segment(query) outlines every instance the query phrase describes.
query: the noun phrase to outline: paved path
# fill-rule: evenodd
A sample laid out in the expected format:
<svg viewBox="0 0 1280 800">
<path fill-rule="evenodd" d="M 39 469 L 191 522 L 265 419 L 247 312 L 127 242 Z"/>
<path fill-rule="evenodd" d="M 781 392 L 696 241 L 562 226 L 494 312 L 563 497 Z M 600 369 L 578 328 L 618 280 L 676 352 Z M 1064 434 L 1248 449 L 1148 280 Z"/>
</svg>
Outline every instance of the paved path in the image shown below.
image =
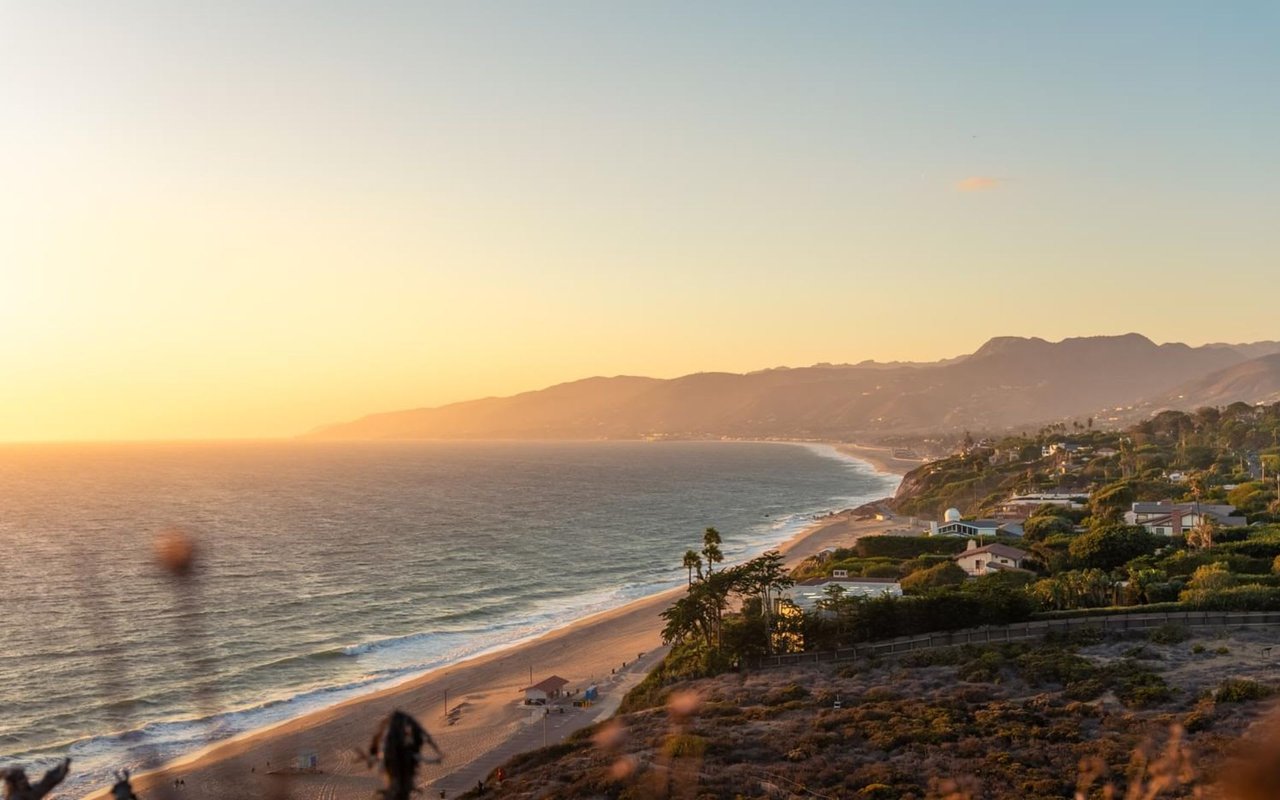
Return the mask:
<svg viewBox="0 0 1280 800">
<path fill-rule="evenodd" d="M 443 789 L 447 798 L 453 798 L 476 786 L 478 781 L 486 779 L 492 771 L 517 755 L 560 742 L 574 732 L 613 715 L 627 692 L 642 680 L 665 655 L 668 648 L 662 647 L 646 653 L 644 657 L 629 663 L 626 668 L 599 683 L 600 700 L 591 707 L 584 709 L 571 706 L 550 706 L 551 713 L 539 717 L 535 716 L 540 707 L 530 707 L 530 721 L 500 746 L 432 782 L 422 795 L 426 798 L 439 798 Z M 560 707 L 564 708 L 564 714 L 557 713 Z"/>
</svg>

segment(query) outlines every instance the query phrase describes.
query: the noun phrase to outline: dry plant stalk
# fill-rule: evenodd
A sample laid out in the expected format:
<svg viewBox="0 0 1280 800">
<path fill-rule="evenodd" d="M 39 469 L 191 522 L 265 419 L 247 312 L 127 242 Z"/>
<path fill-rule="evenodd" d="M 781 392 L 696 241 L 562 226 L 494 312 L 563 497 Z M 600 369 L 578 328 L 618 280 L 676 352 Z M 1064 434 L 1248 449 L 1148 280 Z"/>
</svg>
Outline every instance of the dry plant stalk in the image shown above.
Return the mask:
<svg viewBox="0 0 1280 800">
<path fill-rule="evenodd" d="M 32 785 L 27 777 L 24 769 L 17 767 L 0 770 L 0 777 L 3 781 L 6 800 L 40 800 L 50 793 L 54 788 L 64 780 L 69 771 L 70 759 L 68 758 L 57 766 L 47 771 L 38 783 Z"/>
<path fill-rule="evenodd" d="M 400 710 L 395 710 L 383 721 L 373 737 L 366 759 L 371 766 L 379 761 L 386 785 L 376 795 L 383 800 L 408 800 L 416 790 L 416 773 L 420 763 L 440 763 L 443 759 L 443 754 L 425 728 L 410 715 Z M 421 753 L 424 745 L 429 746 L 435 755 L 426 757 Z"/>
</svg>

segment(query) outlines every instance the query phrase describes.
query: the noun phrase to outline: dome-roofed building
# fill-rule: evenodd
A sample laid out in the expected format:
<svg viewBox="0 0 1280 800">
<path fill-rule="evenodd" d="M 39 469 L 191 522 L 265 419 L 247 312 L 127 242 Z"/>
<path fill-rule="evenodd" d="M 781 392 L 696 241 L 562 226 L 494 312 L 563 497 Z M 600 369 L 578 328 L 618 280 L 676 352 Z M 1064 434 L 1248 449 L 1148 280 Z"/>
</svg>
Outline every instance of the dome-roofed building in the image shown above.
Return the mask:
<svg viewBox="0 0 1280 800">
<path fill-rule="evenodd" d="M 944 522 L 947 523 L 958 522 L 962 519 L 962 515 L 959 509 L 953 507 L 946 510 L 944 514 Z"/>
</svg>

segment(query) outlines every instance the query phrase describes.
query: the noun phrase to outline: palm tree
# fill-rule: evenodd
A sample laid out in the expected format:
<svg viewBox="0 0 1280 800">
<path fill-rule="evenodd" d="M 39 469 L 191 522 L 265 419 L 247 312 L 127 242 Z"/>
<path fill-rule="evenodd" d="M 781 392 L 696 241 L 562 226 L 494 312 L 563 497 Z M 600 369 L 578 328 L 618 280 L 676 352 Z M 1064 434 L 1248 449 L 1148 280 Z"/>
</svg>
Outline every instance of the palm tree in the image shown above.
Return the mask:
<svg viewBox="0 0 1280 800">
<path fill-rule="evenodd" d="M 688 569 L 689 576 L 688 581 L 689 585 L 692 585 L 694 572 L 697 572 L 699 579 L 702 579 L 702 559 L 696 551 L 689 549 L 684 555 L 682 565 Z"/>
<path fill-rule="evenodd" d="M 723 554 L 719 546 L 722 542 L 721 536 L 717 530 L 713 527 L 709 527 L 705 530 L 703 539 L 704 545 L 702 552 L 706 562 L 707 576 L 713 572 L 713 565 L 724 561 Z"/>
</svg>

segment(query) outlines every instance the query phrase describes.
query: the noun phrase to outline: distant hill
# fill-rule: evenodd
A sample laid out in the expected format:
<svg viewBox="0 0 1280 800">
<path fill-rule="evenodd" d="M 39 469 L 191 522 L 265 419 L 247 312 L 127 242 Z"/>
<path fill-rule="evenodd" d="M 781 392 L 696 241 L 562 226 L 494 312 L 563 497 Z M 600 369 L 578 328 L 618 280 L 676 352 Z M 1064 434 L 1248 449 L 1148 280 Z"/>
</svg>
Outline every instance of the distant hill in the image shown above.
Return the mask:
<svg viewBox="0 0 1280 800">
<path fill-rule="evenodd" d="M 1157 400 L 1157 404 L 1171 407 L 1225 405 L 1238 401 L 1253 403 L 1271 403 L 1280 401 L 1280 353 L 1274 353 L 1237 364 L 1190 381 L 1176 388 Z"/>
<path fill-rule="evenodd" d="M 508 397 L 483 399 L 435 407 L 375 414 L 350 422 L 327 426 L 308 434 L 308 438 L 567 438 L 572 439 L 666 437 L 833 437 L 967 429 L 998 430 L 1073 417 L 1095 416 L 1106 409 L 1155 403 L 1192 381 L 1221 373 L 1280 350 L 1280 342 L 1192 347 L 1182 344 L 1159 345 L 1138 334 L 1067 339 L 1056 343 L 1036 338 L 1002 337 L 990 340 L 972 355 L 935 363 L 830 365 L 771 369 L 746 374 L 699 373 L 668 380 L 626 376 L 590 378 Z M 1198 393 L 1213 394 L 1209 387 L 1182 392 L 1188 404 L 1199 404 Z M 1220 402 L 1265 400 L 1248 394 Z M 1226 386 L 1248 389 L 1247 380 Z"/>
</svg>

